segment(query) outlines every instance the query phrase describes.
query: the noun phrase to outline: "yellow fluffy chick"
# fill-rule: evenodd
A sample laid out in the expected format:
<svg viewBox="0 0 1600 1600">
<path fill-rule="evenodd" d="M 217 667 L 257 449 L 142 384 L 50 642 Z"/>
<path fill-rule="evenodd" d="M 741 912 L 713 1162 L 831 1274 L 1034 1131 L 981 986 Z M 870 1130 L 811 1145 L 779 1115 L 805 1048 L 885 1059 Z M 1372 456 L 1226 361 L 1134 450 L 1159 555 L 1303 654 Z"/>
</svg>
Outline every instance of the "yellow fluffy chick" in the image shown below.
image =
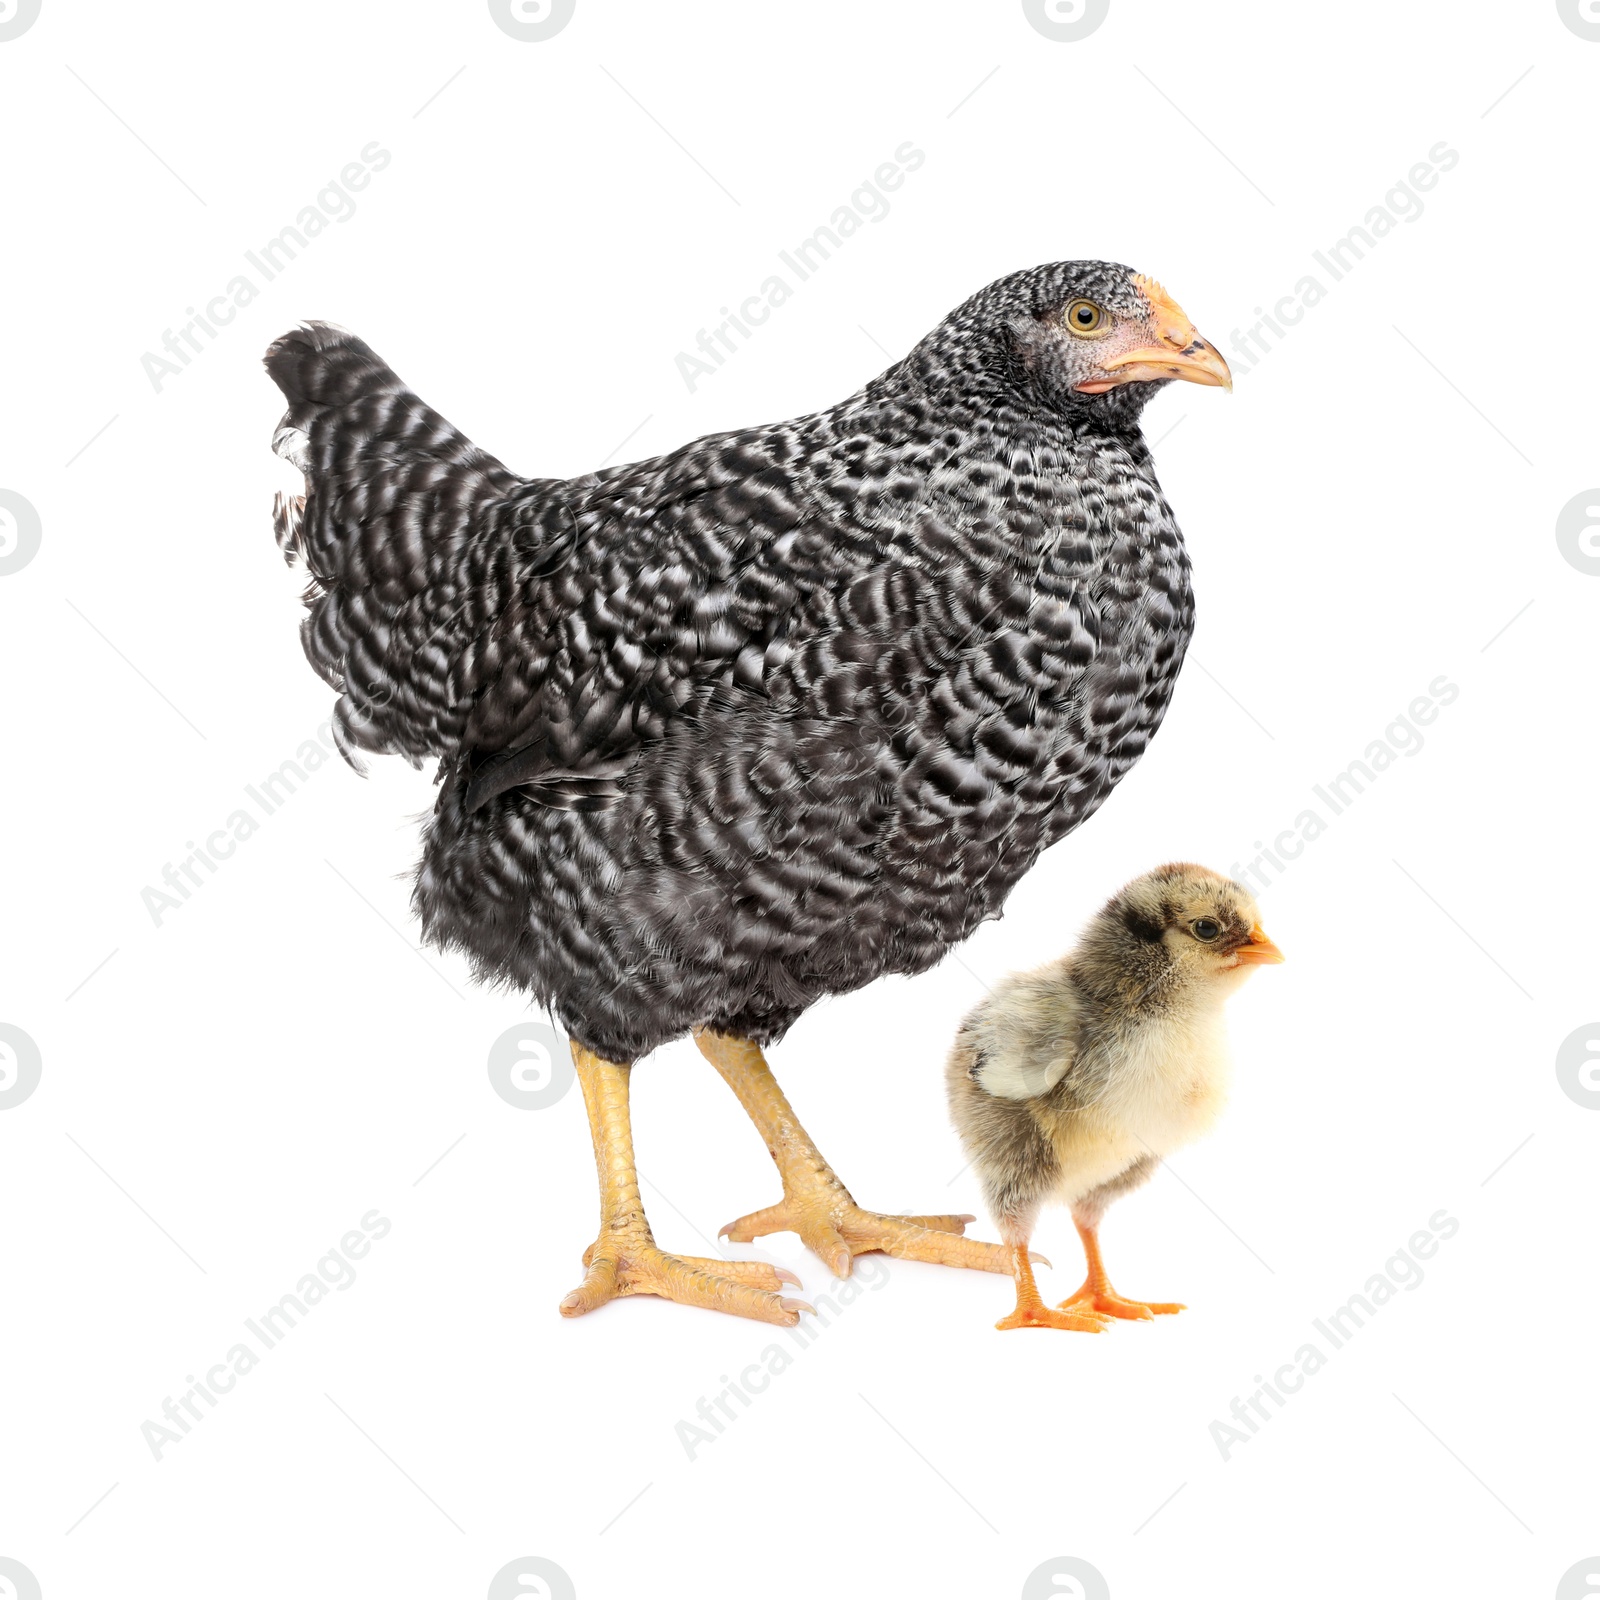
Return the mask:
<svg viewBox="0 0 1600 1600">
<path fill-rule="evenodd" d="M 1115 1293 L 1101 1261 L 1097 1231 L 1108 1203 L 1149 1179 L 1161 1157 L 1209 1129 L 1223 1103 L 1229 1070 L 1222 1005 L 1256 966 L 1284 959 L 1261 929 L 1255 901 L 1241 885 L 1203 867 L 1180 862 L 1159 868 L 1127 884 L 1090 922 L 1074 950 L 1046 967 L 1009 976 L 962 1022 L 945 1071 L 952 1118 L 983 1184 L 987 1204 L 1013 1257 L 1018 1305 L 998 1328 L 1040 1327 L 1100 1332 L 1108 1317 L 1143 1319 L 1184 1309 L 1180 1304 L 1134 1302 Z M 1028 1245 L 1039 1207 L 1051 1199 L 1069 1205 L 1088 1260 L 1087 1280 L 1057 1310 L 1045 1307 L 1035 1284 Z"/>
</svg>

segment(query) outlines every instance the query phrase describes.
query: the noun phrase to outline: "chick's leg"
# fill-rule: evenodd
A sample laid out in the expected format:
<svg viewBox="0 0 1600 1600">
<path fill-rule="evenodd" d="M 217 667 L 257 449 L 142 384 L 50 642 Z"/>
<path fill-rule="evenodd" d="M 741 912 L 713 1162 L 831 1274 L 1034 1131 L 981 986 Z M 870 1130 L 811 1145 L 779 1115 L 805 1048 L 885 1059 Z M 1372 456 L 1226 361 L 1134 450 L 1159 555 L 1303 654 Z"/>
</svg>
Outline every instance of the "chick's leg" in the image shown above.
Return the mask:
<svg viewBox="0 0 1600 1600">
<path fill-rule="evenodd" d="M 781 1175 L 784 1194 L 781 1202 L 728 1223 L 721 1233 L 739 1243 L 778 1231 L 792 1231 L 840 1277 L 849 1276 L 853 1255 L 879 1250 L 897 1257 L 1010 1274 L 1011 1257 L 1004 1247 L 961 1237 L 970 1215 L 891 1216 L 861 1209 L 807 1134 L 773 1076 L 760 1048 L 750 1040 L 701 1030 L 695 1035 L 698 1046 L 727 1082 L 764 1139 Z"/>
<path fill-rule="evenodd" d="M 797 1277 L 767 1264 L 670 1255 L 656 1247 L 642 1204 L 634 1162 L 629 1105 L 630 1068 L 601 1058 L 574 1042 L 572 1052 L 590 1123 L 599 1180 L 601 1211 L 600 1235 L 583 1256 L 587 1277 L 560 1305 L 562 1316 L 579 1316 L 614 1298 L 649 1293 L 684 1304 L 722 1311 L 780 1325 L 793 1326 L 810 1306 L 774 1293 L 784 1282 L 799 1284 Z"/>
<path fill-rule="evenodd" d="M 1035 1281 L 1028 1247 L 1025 1242 L 1012 1247 L 1011 1256 L 1017 1291 L 1017 1303 L 1013 1312 L 994 1326 L 1001 1331 L 1022 1328 L 1051 1328 L 1069 1331 L 1101 1332 L 1107 1323 L 1090 1308 L 1080 1310 L 1050 1309 L 1044 1305 Z"/>
<path fill-rule="evenodd" d="M 1098 1243 L 1098 1220 L 1084 1220 L 1075 1214 L 1074 1221 L 1085 1252 L 1088 1270 L 1084 1284 L 1060 1306 L 1063 1311 L 1084 1311 L 1130 1320 L 1151 1320 L 1155 1315 L 1174 1314 L 1186 1308 L 1180 1303 L 1147 1303 L 1125 1298 L 1114 1290 L 1104 1267 Z"/>
</svg>

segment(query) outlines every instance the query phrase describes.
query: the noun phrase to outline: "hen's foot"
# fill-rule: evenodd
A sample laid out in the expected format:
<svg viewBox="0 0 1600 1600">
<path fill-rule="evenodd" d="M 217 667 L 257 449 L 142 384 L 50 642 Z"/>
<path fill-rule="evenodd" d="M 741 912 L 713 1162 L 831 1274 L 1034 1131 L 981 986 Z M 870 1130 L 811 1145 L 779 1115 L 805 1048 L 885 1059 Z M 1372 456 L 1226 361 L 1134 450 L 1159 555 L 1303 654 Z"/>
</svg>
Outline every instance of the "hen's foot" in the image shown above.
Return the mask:
<svg viewBox="0 0 1600 1600">
<path fill-rule="evenodd" d="M 745 1243 L 774 1232 L 793 1231 L 839 1278 L 848 1277 L 853 1256 L 877 1250 L 899 1258 L 1001 1273 L 1011 1272 L 1009 1253 L 1001 1246 L 962 1237 L 965 1224 L 976 1219 L 969 1215 L 894 1216 L 861 1209 L 836 1178 L 799 1192 L 790 1191 L 782 1202 L 740 1218 L 724 1227 L 720 1233 L 734 1242 Z"/>
<path fill-rule="evenodd" d="M 783 1269 L 760 1262 L 734 1262 L 713 1258 L 676 1256 L 661 1250 L 648 1236 L 611 1234 L 602 1236 L 583 1254 L 587 1273 L 583 1283 L 560 1303 L 561 1315 L 575 1318 L 612 1299 L 650 1293 L 683 1304 L 721 1311 L 783 1326 L 797 1325 L 800 1312 L 813 1310 L 806 1302 L 782 1297 L 776 1292 L 783 1284 L 799 1285 L 799 1279 Z"/>
<path fill-rule="evenodd" d="M 696 1033 L 696 1043 L 733 1090 L 761 1134 L 779 1170 L 785 1196 L 781 1202 L 731 1222 L 721 1233 L 739 1243 L 772 1233 L 793 1230 L 838 1278 L 849 1276 L 853 1256 L 877 1250 L 900 1258 L 1009 1274 L 1010 1254 L 1001 1246 L 961 1237 L 970 1215 L 893 1216 L 861 1209 L 812 1142 L 773 1076 L 759 1047 L 752 1041 L 703 1029 Z"/>
<path fill-rule="evenodd" d="M 613 1299 L 644 1293 L 787 1327 L 797 1324 L 800 1311 L 813 1309 L 804 1302 L 783 1298 L 775 1292 L 785 1283 L 799 1285 L 798 1277 L 765 1263 L 674 1256 L 656 1247 L 642 1204 L 634 1162 L 629 1107 L 630 1068 L 602 1059 L 573 1041 L 572 1052 L 591 1127 L 599 1179 L 601 1216 L 599 1236 L 582 1257 L 587 1272 L 583 1283 L 560 1303 L 563 1316 L 579 1316 Z"/>
<path fill-rule="evenodd" d="M 1128 1320 L 1153 1320 L 1154 1316 L 1175 1314 L 1186 1308 L 1182 1303 L 1149 1303 L 1125 1298 L 1106 1285 L 1098 1289 L 1086 1282 L 1078 1291 L 1058 1305 L 1063 1312 L 1081 1312 Z"/>
</svg>

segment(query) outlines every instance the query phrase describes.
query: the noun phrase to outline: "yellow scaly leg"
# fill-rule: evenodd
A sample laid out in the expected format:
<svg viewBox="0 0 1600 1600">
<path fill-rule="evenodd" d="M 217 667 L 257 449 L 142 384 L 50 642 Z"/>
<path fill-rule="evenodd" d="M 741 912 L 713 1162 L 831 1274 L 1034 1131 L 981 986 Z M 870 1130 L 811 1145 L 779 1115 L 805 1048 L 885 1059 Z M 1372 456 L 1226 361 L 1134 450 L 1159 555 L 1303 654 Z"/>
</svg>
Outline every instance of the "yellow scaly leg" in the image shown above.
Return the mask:
<svg viewBox="0 0 1600 1600">
<path fill-rule="evenodd" d="M 1011 1274 L 1012 1258 L 1004 1247 L 960 1236 L 971 1215 L 890 1216 L 861 1209 L 810 1139 L 776 1081 L 759 1046 L 747 1039 L 701 1030 L 694 1035 L 699 1048 L 733 1090 L 766 1143 L 782 1178 L 784 1197 L 780 1203 L 740 1218 L 721 1230 L 724 1236 L 741 1243 L 778 1231 L 792 1230 L 841 1278 L 849 1275 L 853 1255 L 877 1250 L 902 1258 Z"/>
<path fill-rule="evenodd" d="M 784 1283 L 800 1284 L 795 1275 L 767 1264 L 670 1255 L 656 1247 L 642 1204 L 634 1161 L 629 1106 L 629 1067 L 600 1058 L 573 1041 L 572 1052 L 589 1119 L 599 1180 L 601 1212 L 600 1233 L 582 1259 L 588 1271 L 582 1284 L 560 1303 L 562 1316 L 577 1317 L 616 1297 L 651 1293 L 674 1301 L 786 1326 L 798 1324 L 800 1312 L 811 1306 L 773 1293 Z"/>
</svg>

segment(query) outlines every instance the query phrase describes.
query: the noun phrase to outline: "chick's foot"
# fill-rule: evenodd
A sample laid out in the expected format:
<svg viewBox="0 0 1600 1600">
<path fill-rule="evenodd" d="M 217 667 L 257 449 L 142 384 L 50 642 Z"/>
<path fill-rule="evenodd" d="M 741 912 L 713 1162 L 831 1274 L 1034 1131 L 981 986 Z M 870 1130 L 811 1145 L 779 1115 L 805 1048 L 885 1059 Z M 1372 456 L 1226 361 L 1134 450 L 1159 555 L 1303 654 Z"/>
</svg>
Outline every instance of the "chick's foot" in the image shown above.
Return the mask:
<svg viewBox="0 0 1600 1600">
<path fill-rule="evenodd" d="M 1127 1320 L 1153 1320 L 1154 1316 L 1175 1314 L 1187 1308 L 1184 1304 L 1172 1302 L 1148 1303 L 1126 1298 L 1118 1294 L 1107 1285 L 1098 1289 L 1086 1282 L 1079 1290 L 1058 1305 L 1063 1312 L 1084 1312 Z"/>
<path fill-rule="evenodd" d="M 995 1324 L 996 1329 L 1004 1331 L 1020 1328 L 1048 1328 L 1066 1331 L 1101 1332 L 1108 1325 L 1099 1316 L 1085 1315 L 1050 1309 L 1041 1304 L 1036 1306 L 1019 1305 L 1010 1315 Z"/>
<path fill-rule="evenodd" d="M 1099 1245 L 1097 1223 L 1092 1219 L 1076 1215 L 1075 1224 L 1085 1251 L 1087 1273 L 1085 1281 L 1075 1293 L 1060 1304 L 1060 1309 L 1067 1312 L 1082 1311 L 1127 1320 L 1153 1320 L 1154 1316 L 1175 1314 L 1187 1308 L 1181 1303 L 1171 1302 L 1150 1303 L 1129 1299 L 1118 1294 L 1112 1286 L 1105 1268 Z"/>
<path fill-rule="evenodd" d="M 1066 1331 L 1101 1332 L 1107 1325 L 1103 1319 L 1089 1311 L 1052 1310 L 1043 1304 L 1033 1273 L 1031 1252 L 1024 1244 L 1007 1250 L 1008 1268 L 1015 1276 L 1017 1302 L 1014 1311 L 995 1325 L 1001 1331 L 1023 1328 L 1048 1328 Z"/>
</svg>

